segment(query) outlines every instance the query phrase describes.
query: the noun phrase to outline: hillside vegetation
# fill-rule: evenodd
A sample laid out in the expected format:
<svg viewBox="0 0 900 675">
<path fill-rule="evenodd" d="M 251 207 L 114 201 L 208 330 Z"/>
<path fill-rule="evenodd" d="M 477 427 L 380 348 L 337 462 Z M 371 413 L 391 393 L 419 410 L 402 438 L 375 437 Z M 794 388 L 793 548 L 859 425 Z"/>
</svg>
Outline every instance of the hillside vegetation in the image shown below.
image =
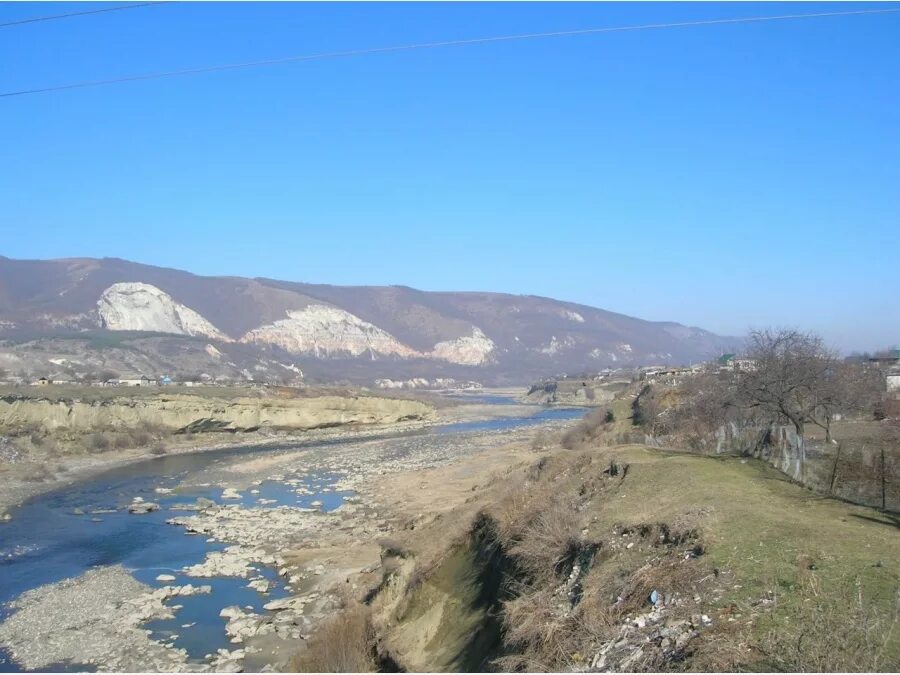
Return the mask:
<svg viewBox="0 0 900 675">
<path fill-rule="evenodd" d="M 799 670 L 896 671 L 900 665 L 900 568 L 899 520 L 881 512 L 815 496 L 761 461 L 671 453 L 636 444 L 585 451 L 554 450 L 475 495 L 470 503 L 385 547 L 383 584 L 362 603 L 349 603 L 357 644 L 365 646 L 368 667 L 419 670 L 729 670 Z M 325 670 L 313 641 L 296 666 L 312 663 Z"/>
</svg>

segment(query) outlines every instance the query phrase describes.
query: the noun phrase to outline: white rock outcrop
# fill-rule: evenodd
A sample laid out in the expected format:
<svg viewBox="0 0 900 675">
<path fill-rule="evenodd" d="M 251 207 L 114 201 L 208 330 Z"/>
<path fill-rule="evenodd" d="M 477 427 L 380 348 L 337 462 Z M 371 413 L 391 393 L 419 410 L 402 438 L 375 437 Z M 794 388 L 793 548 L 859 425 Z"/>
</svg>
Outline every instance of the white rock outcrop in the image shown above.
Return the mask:
<svg viewBox="0 0 900 675">
<path fill-rule="evenodd" d="M 197 312 L 179 303 L 162 290 L 150 284 L 135 282 L 115 283 L 105 290 L 98 301 L 98 310 L 102 326 L 110 330 L 122 330 L 151 331 L 196 336 L 204 336 L 220 340 L 229 339 L 210 322 Z"/>
<path fill-rule="evenodd" d="M 293 353 L 325 357 L 349 355 L 358 356 L 365 354 L 408 358 L 422 356 L 418 352 L 400 342 L 387 332 L 344 310 L 324 305 L 310 305 L 302 309 L 288 311 L 286 318 L 250 331 L 241 338 L 242 342 L 273 344 Z"/>
<path fill-rule="evenodd" d="M 550 342 L 540 348 L 539 351 L 544 354 L 549 355 L 554 355 L 565 349 L 572 347 L 577 343 L 571 336 L 567 336 L 560 340 L 556 336 L 552 336 Z"/>
<path fill-rule="evenodd" d="M 430 356 L 433 358 L 445 360 L 449 362 L 464 365 L 482 365 L 490 360 L 490 356 L 497 345 L 477 327 L 473 327 L 471 336 L 465 336 L 452 340 L 442 341 L 435 344 Z"/>
</svg>

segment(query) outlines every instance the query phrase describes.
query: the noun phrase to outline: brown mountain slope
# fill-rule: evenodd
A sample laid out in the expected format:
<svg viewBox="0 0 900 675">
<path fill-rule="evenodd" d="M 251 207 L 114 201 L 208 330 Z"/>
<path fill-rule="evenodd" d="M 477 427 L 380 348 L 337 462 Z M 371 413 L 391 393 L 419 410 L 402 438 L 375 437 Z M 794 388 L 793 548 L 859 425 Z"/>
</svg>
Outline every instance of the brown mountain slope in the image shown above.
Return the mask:
<svg viewBox="0 0 900 675">
<path fill-rule="evenodd" d="M 427 292 L 405 287 L 345 287 L 237 277 L 209 277 L 117 259 L 74 259 L 27 261 L 0 257 L 0 337 L 29 337 L 99 329 L 149 331 L 207 338 L 216 344 L 241 343 L 274 357 L 285 357 L 316 372 L 354 373 L 354 377 L 459 376 L 508 381 L 576 370 L 650 363 L 687 363 L 710 358 L 735 347 L 738 341 L 674 323 L 651 322 L 591 307 L 539 297 L 477 292 Z"/>
</svg>

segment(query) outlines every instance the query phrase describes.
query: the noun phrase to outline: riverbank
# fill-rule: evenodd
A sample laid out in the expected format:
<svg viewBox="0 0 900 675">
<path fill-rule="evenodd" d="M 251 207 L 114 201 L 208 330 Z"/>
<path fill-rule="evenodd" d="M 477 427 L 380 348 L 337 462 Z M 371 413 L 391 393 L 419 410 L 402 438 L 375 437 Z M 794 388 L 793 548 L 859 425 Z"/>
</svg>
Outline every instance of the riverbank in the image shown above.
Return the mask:
<svg viewBox="0 0 900 675">
<path fill-rule="evenodd" d="M 168 456 L 203 453 L 247 446 L 262 447 L 274 447 L 282 445 L 304 445 L 328 440 L 361 439 L 387 434 L 399 434 L 426 428 L 435 424 L 435 419 L 382 425 L 373 425 L 365 429 L 338 429 L 332 428 L 306 431 L 301 433 L 273 432 L 249 432 L 223 441 L 221 433 L 194 434 L 170 440 L 165 453 L 160 453 L 149 447 L 105 451 L 101 454 L 65 456 L 20 462 L 0 462 L 0 479 L 4 483 L 0 492 L 0 525 L 13 517 L 10 511 L 30 498 L 89 479 L 101 473 L 136 463 Z M 46 466 L 35 474 L 35 463 Z"/>
<path fill-rule="evenodd" d="M 387 665 L 402 672 L 519 671 L 630 672 L 680 670 L 715 672 L 896 671 L 900 661 L 900 578 L 893 562 L 900 554 L 896 519 L 875 510 L 819 497 L 759 461 L 705 457 L 629 444 L 571 452 L 554 445 L 539 453 L 506 450 L 507 459 L 486 452 L 450 466 L 386 478 L 373 488 L 373 503 L 414 520 L 382 545 L 381 577 L 373 588 L 346 601 L 343 615 L 323 625 L 322 632 L 304 643 L 292 665 L 297 672 L 330 671 L 352 661 L 360 671 Z M 328 649 L 340 633 L 341 643 L 356 646 L 352 655 Z"/>
<path fill-rule="evenodd" d="M 440 406 L 413 397 L 378 396 L 366 392 L 319 388 L 315 389 L 211 387 L 194 390 L 175 387 L 136 388 L 126 391 L 80 386 L 5 388 L 0 394 L 0 507 L 0 523 L 10 518 L 9 510 L 26 499 L 91 477 L 102 471 L 159 456 L 215 450 L 243 445 L 294 444 L 368 433 L 402 432 L 429 425 Z"/>
<path fill-rule="evenodd" d="M 403 436 L 355 438 L 316 447 L 274 448 L 254 453 L 217 453 L 215 462 L 204 462 L 191 471 L 158 476 L 151 482 L 122 494 L 113 510 L 64 503 L 67 521 L 102 528 L 118 519 L 128 531 L 153 522 L 153 538 L 192 535 L 182 540 L 201 554 L 159 575 L 160 556 L 152 547 L 144 554 L 124 561 L 134 576 L 152 587 L 213 584 L 209 596 L 176 597 L 166 603 L 175 617 L 154 623 L 152 640 L 170 650 L 154 656 L 153 663 L 166 663 L 166 670 L 255 670 L 285 667 L 299 645 L 342 604 L 343 595 L 368 588 L 380 578 L 383 539 L 416 526 L 416 515 L 380 497 L 377 486 L 391 481 L 395 492 L 429 492 L 415 481 L 478 456 L 486 461 L 462 470 L 476 472 L 497 461 L 497 467 L 531 453 L 530 438 L 537 427 L 560 429 L 570 422 L 551 418 L 530 426 L 478 430 L 478 423 L 460 422 L 461 427 L 444 427 Z M 47 668 L 61 659 L 78 664 L 81 653 L 106 654 L 91 664 L 101 670 L 113 670 L 127 662 L 127 641 L 117 648 L 117 606 L 131 599 L 121 598 L 85 622 L 72 622 L 70 616 L 58 619 L 96 646 L 80 648 L 75 640 L 65 655 L 59 648 L 24 647 L 34 626 L 25 619 L 45 614 L 48 627 L 54 624 L 52 614 L 64 610 L 54 598 L 75 588 L 90 588 L 76 580 L 53 582 L 25 600 L 31 613 L 13 613 L 0 630 L 8 649 L 28 668 Z M 200 605 L 223 627 L 228 641 L 208 654 L 191 652 Z M 156 509 L 142 515 L 128 515 L 121 510 L 129 503 L 154 503 Z M 245 594 L 263 598 L 247 604 Z M 33 576 L 33 567 L 22 572 Z"/>
</svg>

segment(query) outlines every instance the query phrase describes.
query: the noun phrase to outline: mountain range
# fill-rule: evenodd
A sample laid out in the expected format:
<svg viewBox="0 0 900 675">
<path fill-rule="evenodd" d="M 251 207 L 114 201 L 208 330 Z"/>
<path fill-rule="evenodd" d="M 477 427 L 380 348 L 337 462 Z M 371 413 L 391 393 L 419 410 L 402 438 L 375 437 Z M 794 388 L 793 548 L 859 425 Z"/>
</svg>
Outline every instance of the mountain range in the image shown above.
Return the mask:
<svg viewBox="0 0 900 675">
<path fill-rule="evenodd" d="M 545 375 L 645 364 L 684 364 L 709 359 L 737 347 L 739 340 L 676 323 L 648 321 L 588 306 L 536 296 L 480 292 L 428 292 L 402 286 L 338 286 L 230 276 L 209 277 L 112 258 L 95 259 L 21 260 L 0 257 L 0 366 L 8 371 L 61 369 L 76 375 L 79 369 L 109 368 L 120 371 L 199 371 L 222 377 L 269 379 L 303 374 L 312 380 L 369 382 L 379 378 L 460 378 L 489 383 L 525 382 Z"/>
</svg>

